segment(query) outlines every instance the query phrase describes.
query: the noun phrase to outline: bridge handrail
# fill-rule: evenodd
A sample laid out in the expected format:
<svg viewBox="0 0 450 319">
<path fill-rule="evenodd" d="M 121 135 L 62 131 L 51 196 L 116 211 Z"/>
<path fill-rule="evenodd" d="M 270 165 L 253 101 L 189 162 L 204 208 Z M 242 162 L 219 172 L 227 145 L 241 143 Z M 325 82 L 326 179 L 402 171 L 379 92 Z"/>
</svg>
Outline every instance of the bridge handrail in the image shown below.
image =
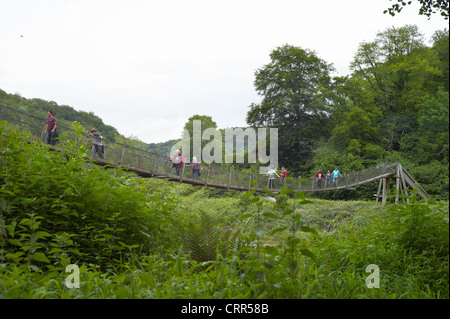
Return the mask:
<svg viewBox="0 0 450 319">
<path fill-rule="evenodd" d="M 141 149 L 127 144 L 104 139 L 105 156 L 110 164 L 115 165 L 126 166 L 131 170 L 158 177 L 166 177 L 173 180 L 179 180 L 199 185 L 206 185 L 234 189 L 249 189 L 254 187 L 251 182 L 255 182 L 258 189 L 268 188 L 268 176 L 231 169 L 225 169 L 215 165 L 203 165 L 202 173 L 198 180 L 193 180 L 189 171 L 190 167 L 184 167 L 180 176 L 176 176 L 168 155 Z M 288 188 L 297 191 L 309 192 L 326 190 L 351 188 L 387 176 L 394 175 L 398 164 L 383 164 L 375 167 L 364 169 L 360 171 L 342 174 L 344 176 L 338 178 L 337 183 L 333 183 L 333 178 L 328 185 L 326 178 L 321 183 L 314 177 L 297 177 L 287 180 Z M 9 107 L 4 105 L 0 105 L 0 118 L 10 123 L 17 125 L 22 129 L 30 132 L 32 137 L 44 142 L 45 138 L 43 130 L 46 120 Z M 62 125 L 57 120 L 57 130 L 60 136 L 59 143 L 65 140 L 76 139 L 75 129 Z M 89 135 L 85 132 L 82 142 L 87 145 Z M 308 181 L 301 183 L 296 183 L 300 178 Z M 276 189 L 282 188 L 277 179 Z"/>
</svg>

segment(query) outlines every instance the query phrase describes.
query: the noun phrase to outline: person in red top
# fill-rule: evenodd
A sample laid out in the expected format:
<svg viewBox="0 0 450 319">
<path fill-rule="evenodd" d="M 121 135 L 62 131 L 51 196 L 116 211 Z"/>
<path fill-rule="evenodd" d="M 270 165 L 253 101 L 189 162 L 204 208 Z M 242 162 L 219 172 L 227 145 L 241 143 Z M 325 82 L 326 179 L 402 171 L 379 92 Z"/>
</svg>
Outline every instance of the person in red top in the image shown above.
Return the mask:
<svg viewBox="0 0 450 319">
<path fill-rule="evenodd" d="M 283 166 L 282 168 L 280 176 L 281 174 L 281 187 L 283 187 L 285 185 L 286 181 L 287 172 L 285 168 Z"/>
<path fill-rule="evenodd" d="M 319 169 L 318 173 L 316 175 L 317 182 L 318 188 L 321 188 L 322 186 L 322 179 L 325 178 L 325 177 L 321 171 L 321 169 Z"/>
<path fill-rule="evenodd" d="M 47 124 L 46 122 L 45 130 L 47 133 L 46 137 L 47 139 L 47 144 L 54 145 L 55 145 L 54 134 L 55 136 L 56 124 L 56 120 L 54 116 L 53 117 L 53 112 L 49 110 L 48 113 Z"/>
<path fill-rule="evenodd" d="M 175 167 L 177 175 L 179 176 L 180 169 L 183 165 L 183 163 L 185 160 L 184 156 L 183 156 L 179 150 L 176 150 L 176 154 L 169 160 L 173 163 L 173 167 Z"/>
</svg>

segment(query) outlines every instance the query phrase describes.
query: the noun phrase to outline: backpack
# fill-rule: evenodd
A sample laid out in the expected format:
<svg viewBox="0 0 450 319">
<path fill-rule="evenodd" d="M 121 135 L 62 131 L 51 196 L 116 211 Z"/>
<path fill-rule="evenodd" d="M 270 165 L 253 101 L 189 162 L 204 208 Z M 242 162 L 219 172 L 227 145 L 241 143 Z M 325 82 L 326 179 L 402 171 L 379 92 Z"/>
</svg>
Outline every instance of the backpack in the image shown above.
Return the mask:
<svg viewBox="0 0 450 319">
<path fill-rule="evenodd" d="M 181 157 L 178 155 L 171 161 L 175 164 L 179 164 L 181 161 Z"/>
</svg>

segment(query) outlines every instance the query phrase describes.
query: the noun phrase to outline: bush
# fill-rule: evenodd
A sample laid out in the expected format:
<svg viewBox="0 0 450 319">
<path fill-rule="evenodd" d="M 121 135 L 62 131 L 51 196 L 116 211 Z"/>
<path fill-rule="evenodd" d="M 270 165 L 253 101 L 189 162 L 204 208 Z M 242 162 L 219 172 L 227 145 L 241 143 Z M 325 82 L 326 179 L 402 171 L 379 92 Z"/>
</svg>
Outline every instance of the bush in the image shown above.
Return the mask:
<svg viewBox="0 0 450 319">
<path fill-rule="evenodd" d="M 211 198 L 202 196 L 202 189 L 192 192 L 161 180 L 132 178 L 119 170 L 103 170 L 83 160 L 84 148 L 69 140 L 66 155 L 51 151 L 37 143 L 28 145 L 28 137 L 0 123 L 0 292 L 0 298 L 321 298 L 448 298 L 448 254 L 448 202 L 420 202 L 412 195 L 409 204 L 379 206 L 372 202 L 309 200 L 300 192 L 293 194 L 283 189 L 275 203 L 267 199 L 268 193 L 260 196 L 253 191 L 230 197 Z M 70 262 L 80 266 L 80 289 L 70 289 L 64 285 L 65 267 Z M 370 290 L 366 285 L 366 266 L 374 263 L 380 267 L 380 288 Z"/>
<path fill-rule="evenodd" d="M 42 267 L 46 268 L 63 267 L 74 262 L 99 265 L 102 269 L 110 269 L 112 260 L 122 260 L 127 258 L 131 247 L 147 253 L 164 244 L 169 245 L 173 241 L 170 232 L 171 219 L 176 218 L 172 213 L 177 209 L 177 199 L 161 186 L 156 186 L 143 179 L 130 179 L 128 175 L 118 170 L 106 170 L 85 162 L 84 157 L 86 150 L 71 140 L 62 145 L 70 156 L 64 155 L 59 152 L 49 152 L 48 148 L 36 142 L 29 144 L 27 135 L 9 129 L 3 121 L 0 125 L 0 143 L 1 147 L 0 160 L 0 219 L 1 247 L 0 262 L 25 263 L 38 269 Z"/>
</svg>

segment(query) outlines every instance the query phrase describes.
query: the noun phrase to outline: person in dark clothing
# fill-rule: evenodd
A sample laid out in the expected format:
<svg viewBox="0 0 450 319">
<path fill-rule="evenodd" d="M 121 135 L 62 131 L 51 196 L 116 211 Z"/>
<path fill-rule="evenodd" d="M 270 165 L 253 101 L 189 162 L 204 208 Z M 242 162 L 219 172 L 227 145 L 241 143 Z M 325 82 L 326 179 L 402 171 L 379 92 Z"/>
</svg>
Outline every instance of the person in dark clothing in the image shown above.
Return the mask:
<svg viewBox="0 0 450 319">
<path fill-rule="evenodd" d="M 180 173 L 180 170 L 183 166 L 185 159 L 184 157 L 179 150 L 176 150 L 176 154 L 169 160 L 173 163 L 173 167 L 175 167 L 176 171 L 176 173 L 179 177 Z"/>
<path fill-rule="evenodd" d="M 325 177 L 322 172 L 320 168 L 318 172 L 316 175 L 316 177 L 318 188 L 322 188 L 322 181 Z"/>
<path fill-rule="evenodd" d="M 332 175 L 330 171 L 328 169 L 328 171 L 326 175 L 326 187 L 329 187 L 331 185 L 331 181 Z"/>
<path fill-rule="evenodd" d="M 47 144 L 54 145 L 55 145 L 55 141 L 54 139 L 56 136 L 55 132 L 56 128 L 56 120 L 54 116 L 53 117 L 53 112 L 49 110 L 48 112 L 48 116 L 47 121 L 45 127 L 46 134 L 46 138 Z"/>
<path fill-rule="evenodd" d="M 97 153 L 101 159 L 104 159 L 104 148 L 103 141 L 102 143 L 103 137 L 98 133 L 97 132 L 95 128 L 91 129 L 92 138 L 88 140 L 93 141 L 93 145 L 91 151 L 91 157 L 94 158 L 96 154 Z"/>
<path fill-rule="evenodd" d="M 195 181 L 200 175 L 201 174 L 200 171 L 202 169 L 201 165 L 198 161 L 196 157 L 193 157 L 192 162 L 191 164 L 185 166 L 191 167 L 192 171 L 192 176 Z"/>
</svg>

